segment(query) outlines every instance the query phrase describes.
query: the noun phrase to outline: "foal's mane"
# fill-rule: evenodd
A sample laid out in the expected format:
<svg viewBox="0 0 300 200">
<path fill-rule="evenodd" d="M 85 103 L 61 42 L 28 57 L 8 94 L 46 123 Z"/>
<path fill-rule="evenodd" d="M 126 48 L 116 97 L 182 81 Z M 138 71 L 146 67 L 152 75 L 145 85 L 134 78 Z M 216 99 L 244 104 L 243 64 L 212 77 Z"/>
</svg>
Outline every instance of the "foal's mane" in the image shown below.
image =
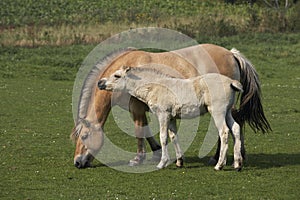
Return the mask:
<svg viewBox="0 0 300 200">
<path fill-rule="evenodd" d="M 91 98 L 94 93 L 96 85 L 96 81 L 97 81 L 100 75 L 113 60 L 122 55 L 125 53 L 135 50 L 134 48 L 124 48 L 112 52 L 106 56 L 96 63 L 96 65 L 90 71 L 86 77 L 82 87 L 79 99 L 77 116 L 75 128 L 73 130 L 71 136 L 71 138 L 78 138 L 82 125 L 80 122 L 80 120 L 85 118 L 87 114 Z"/>
<path fill-rule="evenodd" d="M 147 78 L 152 79 L 153 77 L 151 75 L 154 75 L 156 79 L 157 78 L 174 78 L 174 77 L 168 74 L 163 73 L 160 71 L 154 68 L 142 67 L 132 67 L 128 73 L 128 77 L 132 77 L 132 75 L 135 76 L 139 76 L 141 74 L 145 73 L 150 76 L 144 76 L 143 78 Z M 150 75 L 149 74 L 150 72 Z"/>
</svg>

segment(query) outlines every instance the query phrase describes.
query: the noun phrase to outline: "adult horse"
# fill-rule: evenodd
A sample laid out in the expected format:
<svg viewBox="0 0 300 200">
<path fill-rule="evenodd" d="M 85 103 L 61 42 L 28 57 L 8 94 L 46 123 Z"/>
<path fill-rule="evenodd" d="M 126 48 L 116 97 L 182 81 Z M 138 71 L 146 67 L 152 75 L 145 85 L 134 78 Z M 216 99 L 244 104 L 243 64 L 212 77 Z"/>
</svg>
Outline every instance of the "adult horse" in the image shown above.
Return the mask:
<svg viewBox="0 0 300 200">
<path fill-rule="evenodd" d="M 233 110 L 232 113 L 235 120 L 239 123 L 242 128 L 246 121 L 254 131 L 268 132 L 271 128 L 265 116 L 262 106 L 260 84 L 257 72 L 251 62 L 247 59 L 238 51 L 234 49 L 230 51 L 222 47 L 211 44 L 201 44 L 169 52 L 157 53 L 152 53 L 138 50 L 128 49 L 120 50 L 112 53 L 101 60 L 91 71 L 88 75 L 83 85 L 78 107 L 77 120 L 71 135 L 76 142 L 76 148 L 74 158 L 74 165 L 78 168 L 88 167 L 93 159 L 93 156 L 101 149 L 102 143 L 104 125 L 108 116 L 112 106 L 116 104 L 123 99 L 123 96 L 112 96 L 112 92 L 98 90 L 96 86 L 99 79 L 109 76 L 122 66 L 133 66 L 140 67 L 146 65 L 155 67 L 163 73 L 169 74 L 175 77 L 184 78 L 194 77 L 200 75 L 208 73 L 219 73 L 242 83 L 244 92 L 240 98 L 240 106 L 238 110 Z M 148 141 L 153 152 L 159 152 L 160 146 L 153 137 L 148 126 L 146 114 L 149 108 L 143 103 L 134 98 L 130 98 L 129 104 L 125 107 L 131 112 L 135 128 L 135 132 L 138 142 L 137 156 L 131 162 L 132 165 L 141 164 L 145 157 L 145 152 L 144 137 Z M 84 126 L 87 124 L 98 124 L 96 134 L 85 134 L 81 137 L 85 131 L 92 126 Z M 93 141 L 97 141 L 92 148 L 87 148 L 85 141 Z M 219 147 L 212 161 L 216 162 L 219 159 Z M 245 154 L 243 141 L 242 136 L 242 153 L 244 158 Z M 220 140 L 218 145 L 220 148 Z M 88 123 L 82 123 L 83 121 Z"/>
</svg>

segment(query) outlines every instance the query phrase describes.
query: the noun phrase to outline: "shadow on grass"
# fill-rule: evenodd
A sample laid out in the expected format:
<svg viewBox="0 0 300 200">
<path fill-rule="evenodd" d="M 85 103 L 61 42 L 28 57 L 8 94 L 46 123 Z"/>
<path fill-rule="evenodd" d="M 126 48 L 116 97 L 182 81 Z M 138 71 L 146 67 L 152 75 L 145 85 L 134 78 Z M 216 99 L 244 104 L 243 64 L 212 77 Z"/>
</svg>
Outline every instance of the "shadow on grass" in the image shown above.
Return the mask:
<svg viewBox="0 0 300 200">
<path fill-rule="evenodd" d="M 247 159 L 244 164 L 245 167 L 247 167 L 259 169 L 264 169 L 282 167 L 292 165 L 300 165 L 300 153 L 290 154 L 283 153 L 280 153 L 276 154 L 247 154 Z M 199 157 L 195 156 L 193 157 L 185 157 L 185 168 L 200 168 L 204 166 L 209 166 L 208 164 L 210 157 L 205 157 L 201 159 Z M 92 168 L 98 168 L 107 167 L 107 165 L 101 163 L 97 161 L 93 163 Z M 121 161 L 113 163 L 109 163 L 110 166 L 113 166 L 128 165 L 128 161 Z M 233 156 L 231 155 L 227 157 L 227 165 L 229 166 L 233 161 Z"/>
<path fill-rule="evenodd" d="M 245 167 L 255 168 L 260 169 L 264 169 L 282 167 L 292 165 L 300 165 L 300 153 L 290 154 L 285 153 L 271 154 L 266 154 L 260 153 L 262 154 L 246 154 L 247 158 L 244 164 Z M 208 162 L 210 158 L 211 157 L 205 157 L 201 159 L 195 156 L 196 157 L 186 157 L 185 159 L 185 163 L 190 163 L 194 165 L 190 166 L 185 166 L 188 168 L 193 168 L 200 167 L 204 165 L 208 166 Z M 227 165 L 231 164 L 233 161 L 233 156 L 231 155 L 227 157 Z M 198 165 L 196 164 L 199 163 Z"/>
<path fill-rule="evenodd" d="M 273 168 L 282 167 L 290 165 L 300 165 L 300 153 L 290 154 L 284 153 L 270 154 L 266 154 L 260 153 L 262 154 L 251 154 L 247 155 L 246 166 L 260 169 L 264 169 Z"/>
</svg>

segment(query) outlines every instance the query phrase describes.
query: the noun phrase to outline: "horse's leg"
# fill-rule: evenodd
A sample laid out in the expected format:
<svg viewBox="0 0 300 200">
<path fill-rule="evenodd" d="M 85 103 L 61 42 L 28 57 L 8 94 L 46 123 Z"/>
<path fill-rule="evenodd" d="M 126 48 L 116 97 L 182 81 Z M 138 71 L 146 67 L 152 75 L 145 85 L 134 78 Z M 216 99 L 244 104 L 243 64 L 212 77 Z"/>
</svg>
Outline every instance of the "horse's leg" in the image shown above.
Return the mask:
<svg viewBox="0 0 300 200">
<path fill-rule="evenodd" d="M 178 137 L 177 133 L 176 120 L 174 119 L 170 121 L 169 130 L 169 136 L 174 145 L 176 154 L 176 160 L 177 158 L 176 165 L 178 167 L 182 167 L 183 165 L 183 155 L 182 151 L 178 142 Z"/>
<path fill-rule="evenodd" d="M 241 142 L 240 131 L 240 127 L 238 123 L 234 121 L 234 120 L 230 112 L 228 112 L 226 118 L 226 122 L 228 126 L 232 133 L 234 141 L 234 160 L 233 167 L 238 171 L 240 171 L 242 168 L 242 163 L 243 159 L 241 153 Z"/>
<path fill-rule="evenodd" d="M 160 161 L 161 157 L 161 148 L 160 144 L 156 141 L 153 135 L 149 126 L 147 126 L 149 125 L 145 126 L 145 132 L 146 138 L 150 146 L 153 153 L 151 161 L 152 160 L 154 162 Z"/>
<path fill-rule="evenodd" d="M 141 164 L 142 164 L 146 157 L 145 139 L 145 134 L 143 130 L 144 123 L 145 121 L 143 113 L 136 112 L 136 110 L 131 110 L 132 116 L 133 118 L 135 131 L 135 135 L 137 139 L 137 154 L 134 158 L 129 161 L 129 165 L 131 166 L 135 166 Z"/>
<path fill-rule="evenodd" d="M 168 130 L 169 120 L 166 114 L 162 114 L 158 116 L 160 127 L 160 140 L 162 148 L 162 154 L 161 159 L 158 165 L 157 166 L 158 169 L 162 169 L 162 168 L 166 167 L 167 164 L 170 159 L 168 153 L 167 145 L 168 141 Z"/>
<path fill-rule="evenodd" d="M 153 157 L 157 158 L 154 160 L 160 160 L 161 154 L 160 150 L 161 148 L 160 146 L 154 138 L 148 125 L 148 123 L 146 115 L 147 108 L 145 104 L 141 102 L 134 98 L 131 98 L 130 103 L 130 109 L 129 109 L 132 115 L 134 123 L 135 129 L 135 133 L 137 140 L 138 145 L 137 154 L 129 163 L 130 166 L 135 166 L 140 164 L 144 161 L 146 157 L 145 138 L 146 137 L 150 145 L 152 151 L 154 152 Z"/>
</svg>

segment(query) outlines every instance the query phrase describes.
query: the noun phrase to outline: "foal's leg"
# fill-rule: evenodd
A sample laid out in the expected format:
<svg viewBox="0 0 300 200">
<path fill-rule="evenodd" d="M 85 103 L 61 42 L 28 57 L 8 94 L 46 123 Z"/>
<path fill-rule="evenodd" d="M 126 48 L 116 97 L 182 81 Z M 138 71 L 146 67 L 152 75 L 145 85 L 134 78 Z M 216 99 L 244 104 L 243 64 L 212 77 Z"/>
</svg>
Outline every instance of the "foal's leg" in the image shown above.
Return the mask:
<svg viewBox="0 0 300 200">
<path fill-rule="evenodd" d="M 224 112 L 220 111 L 221 112 L 213 112 L 212 115 L 213 118 L 216 126 L 218 130 L 219 135 L 221 144 L 220 147 L 220 153 L 218 161 L 214 168 L 216 170 L 221 170 L 226 164 L 226 156 L 228 148 L 228 139 L 229 129 L 226 124 L 225 117 L 226 117 L 224 113 L 223 115 Z"/>
<path fill-rule="evenodd" d="M 227 127 L 225 122 L 224 122 L 223 126 L 220 130 L 219 128 L 219 136 L 221 141 L 220 154 L 218 162 L 214 168 L 216 169 L 214 170 L 221 170 L 226 164 L 226 156 L 228 148 L 228 137 L 229 131 L 228 127 Z"/>
<path fill-rule="evenodd" d="M 234 160 L 233 167 L 238 171 L 240 171 L 242 168 L 242 162 L 243 160 L 241 152 L 241 144 L 240 127 L 238 123 L 234 121 L 234 120 L 230 112 L 229 111 L 226 117 L 226 121 L 228 126 L 232 133 L 234 141 Z"/>
<path fill-rule="evenodd" d="M 219 136 L 218 138 L 217 147 L 215 155 L 210 158 L 208 162 L 209 165 L 216 165 L 219 159 L 221 145 L 221 141 Z"/>
<path fill-rule="evenodd" d="M 178 167 L 182 167 L 183 165 L 183 155 L 182 151 L 178 142 L 178 137 L 177 133 L 176 120 L 175 121 L 174 119 L 170 121 L 169 130 L 169 136 L 174 145 L 175 150 L 176 154 L 176 160 L 177 158 L 176 165 Z"/>
<path fill-rule="evenodd" d="M 244 143 L 244 139 L 243 128 L 244 124 L 241 119 L 241 115 L 240 117 L 237 110 L 236 112 L 236 109 L 232 109 L 232 115 L 234 120 L 239 124 L 240 128 L 241 147 L 241 152 L 243 160 L 246 160 L 246 152 Z M 220 153 L 220 149 L 221 143 L 220 138 L 219 136 L 218 141 L 216 152 L 214 156 L 210 158 L 209 163 L 207 164 L 212 165 L 216 165 L 217 162 L 219 158 Z"/>
<path fill-rule="evenodd" d="M 158 165 L 157 166 L 158 169 L 162 169 L 162 168 L 166 167 L 170 159 L 169 156 L 167 147 L 168 139 L 168 132 L 169 120 L 167 116 L 168 115 L 162 114 L 158 116 L 160 127 L 160 140 L 162 148 L 162 154 L 161 159 Z"/>
<path fill-rule="evenodd" d="M 244 139 L 243 128 L 245 124 L 246 123 L 242 121 L 242 118 L 239 113 L 236 109 L 232 109 L 232 112 L 231 113 L 234 120 L 240 127 L 240 132 L 241 148 L 241 153 L 243 160 L 246 160 L 246 152 L 244 143 Z"/>
</svg>

